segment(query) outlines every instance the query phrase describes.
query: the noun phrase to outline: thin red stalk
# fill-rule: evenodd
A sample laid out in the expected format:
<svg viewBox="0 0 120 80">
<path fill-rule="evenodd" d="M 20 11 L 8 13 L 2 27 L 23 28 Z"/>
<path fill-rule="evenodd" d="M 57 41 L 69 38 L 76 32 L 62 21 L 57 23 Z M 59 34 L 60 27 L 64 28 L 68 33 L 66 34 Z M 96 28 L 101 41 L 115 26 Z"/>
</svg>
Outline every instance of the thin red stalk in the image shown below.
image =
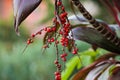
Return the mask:
<svg viewBox="0 0 120 80">
<path fill-rule="evenodd" d="M 118 17 L 118 14 L 115 8 L 115 6 L 114 8 L 112 4 L 111 6 L 111 2 L 110 4 L 109 0 L 100 0 L 110 11 L 114 17 L 117 23 L 120 25 L 120 21 Z"/>
<path fill-rule="evenodd" d="M 113 2 L 116 7 L 119 11 L 120 13 L 120 0 L 113 0 Z"/>
</svg>

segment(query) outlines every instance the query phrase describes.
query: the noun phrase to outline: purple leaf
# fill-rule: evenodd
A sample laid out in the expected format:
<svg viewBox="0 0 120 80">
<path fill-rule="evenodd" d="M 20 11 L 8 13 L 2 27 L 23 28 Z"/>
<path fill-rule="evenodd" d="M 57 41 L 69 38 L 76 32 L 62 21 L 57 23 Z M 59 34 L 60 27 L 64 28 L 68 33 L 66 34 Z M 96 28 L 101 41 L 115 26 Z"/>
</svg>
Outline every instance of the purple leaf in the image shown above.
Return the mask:
<svg viewBox="0 0 120 80">
<path fill-rule="evenodd" d="M 78 27 L 72 29 L 72 31 L 74 39 L 80 40 L 90 43 L 91 45 L 95 45 L 102 48 L 112 52 L 119 53 L 120 53 L 120 49 L 112 43 L 105 38 L 97 31 L 93 28 L 87 27 L 78 26 Z"/>
<path fill-rule="evenodd" d="M 21 22 L 27 18 L 32 12 L 35 8 L 36 9 L 41 2 L 43 0 L 13 0 L 14 12 L 14 16 L 15 18 L 14 23 L 14 27 L 17 34 L 19 35 L 18 27 L 21 23 Z"/>
<path fill-rule="evenodd" d="M 84 80 L 94 80 L 106 69 L 107 69 L 110 64 L 103 64 L 105 65 L 101 65 L 96 67 L 90 71 L 86 77 L 86 79 Z"/>
<path fill-rule="evenodd" d="M 107 78 L 110 77 L 111 78 L 109 75 L 109 71 L 112 66 L 116 64 L 116 65 L 119 64 L 117 61 L 114 60 L 113 58 L 118 55 L 113 53 L 106 54 L 102 56 L 99 58 L 95 62 L 90 65 L 82 69 L 73 76 L 72 80 L 107 80 L 107 79 L 101 79 L 102 77 Z M 113 73 L 115 73 L 116 72 L 116 70 L 113 70 Z M 114 78 L 114 76 L 112 76 L 112 79 L 109 80 L 114 80 L 113 78 Z M 113 59 L 113 60 L 110 60 L 110 59 Z M 119 78 L 118 80 L 120 80 Z M 117 80 L 117 79 L 114 79 Z M 119 70 L 120 70 L 120 69 Z M 118 70 L 117 70 L 118 71 Z"/>
</svg>

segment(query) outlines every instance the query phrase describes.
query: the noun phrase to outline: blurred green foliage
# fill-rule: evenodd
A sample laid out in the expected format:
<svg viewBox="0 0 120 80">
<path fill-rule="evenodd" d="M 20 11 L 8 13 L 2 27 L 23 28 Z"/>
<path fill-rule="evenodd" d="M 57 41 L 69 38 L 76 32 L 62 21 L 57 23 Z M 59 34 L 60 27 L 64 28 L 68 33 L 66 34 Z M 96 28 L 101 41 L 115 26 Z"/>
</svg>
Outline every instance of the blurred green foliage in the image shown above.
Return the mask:
<svg viewBox="0 0 120 80">
<path fill-rule="evenodd" d="M 24 29 L 26 28 L 23 29 L 22 27 L 21 33 L 22 37 L 18 37 L 15 33 L 15 31 L 13 27 L 13 20 L 10 20 L 10 22 L 8 22 L 0 20 L 0 41 L 5 42 L 9 42 L 13 43 L 19 40 L 22 40 L 26 39 L 28 34 L 28 31 Z M 20 38 L 21 38 L 22 39 L 20 39 Z"/>
<path fill-rule="evenodd" d="M 54 52 L 56 51 L 52 50 L 49 50 L 45 52 L 47 53 L 41 54 L 41 52 L 42 42 L 40 41 L 36 41 L 35 44 L 30 45 L 27 49 L 23 55 L 22 52 L 22 51 L 25 46 L 25 44 L 23 43 L 18 43 L 14 44 L 14 45 L 11 52 L 9 52 L 4 49 L 6 47 L 2 47 L 0 46 L 1 51 L 0 49 L 0 80 L 53 80 L 54 76 L 55 75 L 51 73 L 54 73 L 55 69 L 54 62 L 53 64 L 55 57 Z"/>
</svg>

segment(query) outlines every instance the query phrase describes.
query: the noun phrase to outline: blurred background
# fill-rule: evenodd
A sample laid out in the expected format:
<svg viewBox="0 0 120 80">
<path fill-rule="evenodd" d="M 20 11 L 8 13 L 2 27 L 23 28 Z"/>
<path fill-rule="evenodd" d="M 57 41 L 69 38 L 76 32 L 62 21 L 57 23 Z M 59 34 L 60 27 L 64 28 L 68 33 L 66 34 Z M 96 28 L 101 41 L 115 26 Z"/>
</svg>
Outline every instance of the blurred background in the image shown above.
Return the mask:
<svg viewBox="0 0 120 80">
<path fill-rule="evenodd" d="M 53 17 L 54 8 L 53 1 L 51 0 L 44 0 L 38 8 L 21 24 L 20 33 L 22 34 L 19 36 L 17 36 L 14 30 L 13 23 L 14 23 L 13 8 L 12 0 L 0 0 L 0 80 L 54 80 L 54 74 L 52 74 L 56 71 L 56 67 L 54 66 L 55 54 L 54 48 L 52 46 L 50 49 L 46 50 L 44 54 L 41 54 L 42 40 L 43 36 L 38 36 L 34 43 L 29 46 L 24 53 L 23 55 L 22 52 L 22 51 L 25 47 L 27 38 L 28 38 L 30 34 L 37 31 L 43 27 L 51 24 L 51 20 Z M 101 11 L 102 11 L 105 9 L 100 7 L 101 6 L 97 0 L 83 0 L 83 2 L 86 7 L 91 13 L 93 15 L 98 18 L 102 18 L 100 17 L 106 14 L 105 10 L 101 15 Z M 83 42 L 77 41 L 77 42 L 81 52 L 89 48 L 90 46 L 90 45 Z M 68 2 L 68 0 L 64 0 L 64 2 L 66 9 L 69 13 L 69 15 L 71 15 L 73 14 L 71 8 L 70 10 L 70 5 Z M 102 19 L 107 21 L 108 18 L 103 17 Z M 68 55 L 68 60 L 70 59 L 72 55 L 70 55 L 69 57 Z"/>
</svg>

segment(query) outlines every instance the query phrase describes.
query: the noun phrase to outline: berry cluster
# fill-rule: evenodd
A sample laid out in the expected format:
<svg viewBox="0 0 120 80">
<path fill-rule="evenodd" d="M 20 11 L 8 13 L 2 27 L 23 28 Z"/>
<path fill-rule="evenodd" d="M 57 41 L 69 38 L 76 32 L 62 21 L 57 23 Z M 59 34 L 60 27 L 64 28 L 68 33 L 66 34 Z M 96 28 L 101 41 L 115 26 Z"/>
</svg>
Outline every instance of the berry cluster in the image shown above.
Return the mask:
<svg viewBox="0 0 120 80">
<path fill-rule="evenodd" d="M 53 73 L 55 74 L 55 80 L 61 80 L 61 74 L 62 73 L 58 72 Z"/>
<path fill-rule="evenodd" d="M 74 40 L 69 36 L 69 33 L 71 29 L 71 26 L 67 16 L 68 15 L 62 3 L 62 0 L 55 0 L 55 17 L 53 19 L 53 26 L 51 27 L 46 27 L 40 30 L 36 33 L 32 34 L 30 38 L 28 39 L 27 44 L 28 45 L 34 42 L 33 41 L 33 40 L 36 35 L 41 35 L 43 30 L 44 32 L 45 30 L 46 34 L 44 38 L 44 43 L 43 47 L 44 49 L 49 48 L 49 47 L 52 43 L 55 44 L 56 50 L 56 61 L 55 59 L 54 63 L 57 68 L 57 71 L 55 73 L 55 80 L 61 80 L 61 65 L 59 61 L 60 58 L 63 62 L 66 62 L 67 58 L 66 58 L 68 54 L 67 55 L 66 49 L 69 47 L 71 47 L 72 51 L 73 54 L 77 54 L 78 50 L 76 47 Z M 63 48 L 61 52 L 57 51 L 59 50 L 58 45 L 58 44 L 62 46 L 63 46 Z M 60 39 L 57 38 L 60 37 Z"/>
</svg>

